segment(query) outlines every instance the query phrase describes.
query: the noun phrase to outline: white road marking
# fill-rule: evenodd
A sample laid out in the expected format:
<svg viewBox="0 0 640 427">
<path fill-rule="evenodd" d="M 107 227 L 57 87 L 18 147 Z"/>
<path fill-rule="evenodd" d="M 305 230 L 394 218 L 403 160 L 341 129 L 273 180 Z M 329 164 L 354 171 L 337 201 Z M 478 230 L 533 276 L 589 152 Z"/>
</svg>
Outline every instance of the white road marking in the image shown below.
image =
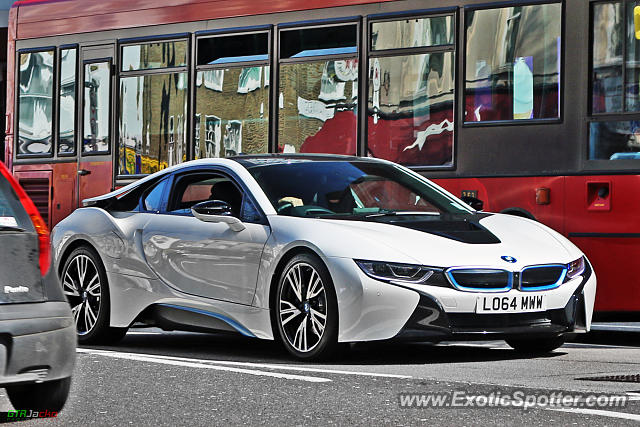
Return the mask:
<svg viewBox="0 0 640 427">
<path fill-rule="evenodd" d="M 131 353 L 109 352 L 107 353 L 116 353 L 128 355 L 142 356 L 150 358 L 182 362 L 193 363 L 229 366 L 239 366 L 251 368 L 257 368 L 277 370 L 283 370 L 320 373 L 328 374 L 349 375 L 390 378 L 407 379 L 414 377 L 407 375 L 380 373 L 351 371 L 308 367 L 288 365 L 247 362 L 239 362 L 222 360 L 200 359 L 189 358 L 174 356 L 170 356 L 151 354 Z M 76 351 L 85 353 L 98 352 L 106 352 L 103 350 L 80 349 L 80 348 Z"/>
<path fill-rule="evenodd" d="M 640 421 L 640 414 L 627 413 L 610 411 L 604 410 L 593 409 L 571 408 L 545 408 L 549 410 L 570 413 L 576 413 L 586 415 L 596 415 L 615 418 L 626 419 L 636 421 Z"/>
<path fill-rule="evenodd" d="M 328 369 L 278 364 L 272 364 L 249 362 L 239 362 L 222 360 L 196 359 L 173 356 L 158 355 L 144 354 L 148 356 L 162 359 L 184 361 L 189 361 L 199 363 L 207 363 L 223 365 L 232 365 L 257 368 L 280 370 L 286 370 L 306 372 L 312 372 L 333 374 L 362 376 L 379 377 L 405 379 L 411 379 L 412 377 L 407 375 L 380 373 Z"/>
<path fill-rule="evenodd" d="M 332 381 L 327 378 L 289 374 L 283 373 L 255 370 L 239 368 L 194 362 L 166 359 L 150 355 L 99 350 L 78 348 L 76 352 L 97 355 L 114 358 L 147 362 L 178 366 L 217 370 L 261 376 L 304 381 L 317 383 L 328 382 Z"/>
<path fill-rule="evenodd" d="M 127 335 L 159 335 L 163 334 L 161 332 L 157 332 L 149 331 L 148 332 L 142 331 L 129 331 L 128 330 Z"/>
</svg>

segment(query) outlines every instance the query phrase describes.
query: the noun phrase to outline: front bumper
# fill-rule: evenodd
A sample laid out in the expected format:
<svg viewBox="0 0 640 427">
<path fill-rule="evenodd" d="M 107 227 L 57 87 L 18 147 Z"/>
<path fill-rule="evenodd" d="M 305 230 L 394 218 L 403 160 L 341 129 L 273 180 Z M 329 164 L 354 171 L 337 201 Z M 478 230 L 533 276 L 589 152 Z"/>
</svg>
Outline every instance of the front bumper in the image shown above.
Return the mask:
<svg viewBox="0 0 640 427">
<path fill-rule="evenodd" d="M 38 303 L 2 305 L 0 311 L 0 386 L 5 386 L 11 384 L 39 382 L 71 377 L 75 365 L 76 333 L 74 321 L 70 311 L 69 306 L 66 302 L 43 302 Z"/>
<path fill-rule="evenodd" d="M 367 277 L 351 259 L 341 258 L 330 258 L 328 263 L 338 298 L 339 318 L 339 342 L 350 342 L 399 339 L 439 341 L 446 340 L 493 339 L 536 335 L 545 336 L 587 331 L 590 326 L 595 296 L 596 277 L 588 263 L 584 274 L 554 289 L 540 292 L 547 295 L 548 310 L 543 312 L 503 314 L 475 314 L 478 295 L 487 295 L 479 292 L 463 292 L 450 287 L 442 287 L 418 285 L 396 285 L 383 282 Z M 515 295 L 522 294 L 520 290 L 512 290 L 499 295 Z M 525 292 L 530 296 L 538 292 Z"/>
<path fill-rule="evenodd" d="M 504 339 L 520 337 L 555 336 L 567 333 L 584 332 L 588 330 L 588 317 L 584 291 L 587 284 L 595 285 L 595 279 L 590 265 L 587 264 L 582 280 L 572 293 L 564 307 L 537 312 L 519 313 L 484 314 L 453 312 L 446 312 L 434 297 L 421 292 L 419 302 L 413 313 L 405 325 L 394 339 L 437 341 L 444 340 L 469 340 Z"/>
</svg>

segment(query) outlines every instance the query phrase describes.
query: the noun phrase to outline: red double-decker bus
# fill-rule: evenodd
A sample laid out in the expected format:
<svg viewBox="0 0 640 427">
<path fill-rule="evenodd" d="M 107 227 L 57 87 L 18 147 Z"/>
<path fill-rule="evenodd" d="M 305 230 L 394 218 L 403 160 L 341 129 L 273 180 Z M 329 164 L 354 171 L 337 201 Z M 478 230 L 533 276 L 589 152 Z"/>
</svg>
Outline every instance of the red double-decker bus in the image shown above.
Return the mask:
<svg viewBox="0 0 640 427">
<path fill-rule="evenodd" d="M 10 12 L 5 160 L 52 227 L 84 200 L 171 165 L 195 158 L 271 152 L 320 152 L 380 157 L 408 165 L 456 194 L 483 200 L 485 210 L 524 216 L 546 223 L 571 239 L 588 254 L 600 279 L 595 309 L 602 315 L 636 315 L 640 310 L 640 283 L 632 260 L 640 256 L 640 225 L 637 219 L 640 177 L 640 44 L 633 27 L 634 2 L 623 0 L 514 1 L 490 3 L 483 0 L 196 0 L 18 1 Z"/>
</svg>

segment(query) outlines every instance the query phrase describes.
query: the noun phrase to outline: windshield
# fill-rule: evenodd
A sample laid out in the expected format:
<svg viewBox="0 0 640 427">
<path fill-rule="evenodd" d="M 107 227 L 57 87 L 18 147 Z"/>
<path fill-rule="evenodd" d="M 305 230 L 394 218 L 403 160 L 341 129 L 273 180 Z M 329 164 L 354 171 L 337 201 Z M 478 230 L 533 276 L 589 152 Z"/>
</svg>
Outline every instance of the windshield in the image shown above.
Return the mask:
<svg viewBox="0 0 640 427">
<path fill-rule="evenodd" d="M 474 212 L 461 202 L 427 181 L 410 173 L 395 165 L 365 161 L 328 161 L 282 160 L 283 161 L 251 165 L 246 167 L 260 185 L 275 208 L 279 215 L 325 217 L 344 217 L 409 214 L 438 216 L 442 214 L 467 214 Z"/>
</svg>

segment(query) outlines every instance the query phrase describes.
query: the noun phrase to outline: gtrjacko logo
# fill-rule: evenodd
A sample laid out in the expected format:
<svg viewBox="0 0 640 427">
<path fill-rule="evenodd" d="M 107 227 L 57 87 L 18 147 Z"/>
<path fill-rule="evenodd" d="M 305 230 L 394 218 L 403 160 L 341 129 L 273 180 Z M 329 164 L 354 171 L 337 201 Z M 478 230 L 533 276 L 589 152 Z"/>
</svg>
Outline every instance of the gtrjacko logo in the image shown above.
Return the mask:
<svg viewBox="0 0 640 427">
<path fill-rule="evenodd" d="M 55 418 L 58 416 L 58 412 L 48 410 L 40 411 L 25 409 L 12 411 L 0 412 L 0 422 L 22 421 L 30 419 L 43 418 Z"/>
</svg>

